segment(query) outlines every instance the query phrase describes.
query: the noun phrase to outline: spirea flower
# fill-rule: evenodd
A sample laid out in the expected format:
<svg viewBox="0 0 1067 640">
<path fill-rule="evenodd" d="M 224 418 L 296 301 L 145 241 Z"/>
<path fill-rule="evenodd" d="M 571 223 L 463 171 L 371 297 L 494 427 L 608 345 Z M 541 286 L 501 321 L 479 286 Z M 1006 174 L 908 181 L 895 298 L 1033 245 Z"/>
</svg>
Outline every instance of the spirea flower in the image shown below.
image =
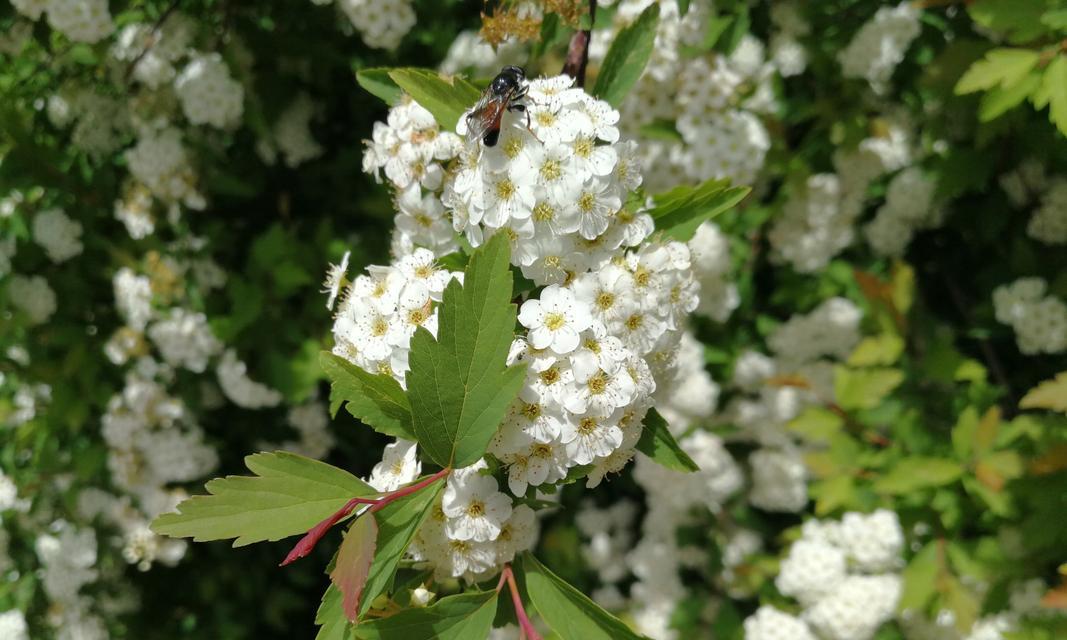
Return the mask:
<svg viewBox="0 0 1067 640">
<path fill-rule="evenodd" d="M 244 90 L 241 84 L 232 78 L 228 68 L 219 53 L 210 53 L 194 57 L 186 66 L 175 81 L 175 90 L 185 114 L 192 124 L 209 124 L 218 128 L 227 128 L 238 122 L 243 111 Z"/>
<path fill-rule="evenodd" d="M 81 253 L 84 248 L 81 241 L 82 225 L 68 217 L 62 209 L 54 208 L 39 212 L 33 219 L 33 239 L 44 249 L 50 260 L 55 263 L 61 263 Z"/>
</svg>

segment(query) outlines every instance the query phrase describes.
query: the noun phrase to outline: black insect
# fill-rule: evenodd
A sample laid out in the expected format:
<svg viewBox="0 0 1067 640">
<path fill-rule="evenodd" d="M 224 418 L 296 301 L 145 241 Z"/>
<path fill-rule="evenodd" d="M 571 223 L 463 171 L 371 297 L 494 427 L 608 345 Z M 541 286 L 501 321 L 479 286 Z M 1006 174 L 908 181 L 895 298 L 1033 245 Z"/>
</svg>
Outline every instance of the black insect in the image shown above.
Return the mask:
<svg viewBox="0 0 1067 640">
<path fill-rule="evenodd" d="M 502 119 L 505 112 L 509 111 L 527 113 L 527 128 L 529 128 L 529 115 L 526 111 L 526 106 L 522 101 L 526 96 L 528 89 L 524 68 L 514 66 L 507 66 L 494 78 L 472 110 L 466 117 L 468 141 L 474 142 L 481 140 L 487 148 L 496 145 L 499 137 Z"/>
</svg>

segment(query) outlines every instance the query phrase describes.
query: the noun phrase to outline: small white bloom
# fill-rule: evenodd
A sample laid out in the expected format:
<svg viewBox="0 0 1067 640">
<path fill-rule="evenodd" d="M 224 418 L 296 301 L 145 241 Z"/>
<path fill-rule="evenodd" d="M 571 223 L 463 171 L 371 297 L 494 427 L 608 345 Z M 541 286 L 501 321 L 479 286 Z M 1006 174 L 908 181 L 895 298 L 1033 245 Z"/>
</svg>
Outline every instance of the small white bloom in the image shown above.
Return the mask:
<svg viewBox="0 0 1067 640">
<path fill-rule="evenodd" d="M 543 290 L 539 299 L 532 299 L 524 302 L 518 316 L 519 322 L 529 330 L 529 342 L 534 348 L 541 349 L 548 348 L 560 355 L 565 355 L 577 348 L 579 343 L 579 334 L 590 326 L 592 319 L 587 305 L 576 300 L 572 291 L 557 285 L 551 285 Z"/>
</svg>

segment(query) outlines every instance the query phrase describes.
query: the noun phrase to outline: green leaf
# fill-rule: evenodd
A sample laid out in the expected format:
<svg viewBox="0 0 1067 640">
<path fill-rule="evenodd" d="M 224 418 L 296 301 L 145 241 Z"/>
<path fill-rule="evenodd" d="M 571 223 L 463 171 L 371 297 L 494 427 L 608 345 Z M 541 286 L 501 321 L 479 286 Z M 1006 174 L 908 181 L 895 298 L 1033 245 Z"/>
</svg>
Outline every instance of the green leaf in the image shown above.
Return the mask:
<svg viewBox="0 0 1067 640">
<path fill-rule="evenodd" d="M 670 238 L 684 242 L 692 238 L 701 223 L 714 217 L 740 202 L 751 190 L 747 187 L 731 187 L 728 179 L 716 180 L 712 179 L 695 187 L 682 186 L 654 197 L 655 206 L 648 212 L 654 220 L 656 229 L 662 231 Z"/>
<path fill-rule="evenodd" d="M 628 640 L 641 638 L 618 619 L 597 605 L 584 594 L 560 578 L 543 565 L 528 552 L 521 555 L 521 576 L 530 599 L 538 611 L 561 640 Z"/>
<path fill-rule="evenodd" d="M 886 474 L 874 481 L 874 490 L 883 494 L 900 495 L 919 490 L 950 484 L 960 478 L 963 472 L 963 468 L 960 463 L 949 459 L 926 457 L 909 457 L 901 460 Z"/>
<path fill-rule="evenodd" d="M 644 70 L 652 51 L 659 19 L 659 4 L 652 4 L 643 11 L 634 22 L 619 32 L 609 49 L 598 73 L 593 94 L 617 108 L 625 98 Z"/>
<path fill-rule="evenodd" d="M 690 0 L 677 0 L 678 11 L 680 16 L 683 17 L 687 14 L 690 6 Z"/>
<path fill-rule="evenodd" d="M 788 430 L 799 435 L 806 441 L 815 443 L 828 441 L 834 435 L 839 433 L 844 424 L 843 418 L 830 410 L 821 407 L 813 406 L 806 409 L 797 417 L 787 424 Z"/>
<path fill-rule="evenodd" d="M 320 626 L 315 640 L 349 640 L 353 638 L 351 626 L 345 616 L 342 606 L 342 595 L 339 589 L 331 583 L 323 596 L 315 617 L 315 623 Z"/>
<path fill-rule="evenodd" d="M 420 105 L 430 112 L 443 130 L 454 131 L 459 118 L 463 113 L 477 102 L 481 94 L 479 89 L 462 78 L 456 77 L 447 80 L 433 70 L 414 68 L 402 68 L 389 71 L 388 76 Z"/>
<path fill-rule="evenodd" d="M 1057 374 L 1054 379 L 1045 381 L 1027 392 L 1018 405 L 1024 409 L 1047 409 L 1067 414 L 1067 370 Z"/>
<path fill-rule="evenodd" d="M 899 369 L 885 368 L 853 369 L 837 365 L 834 369 L 834 382 L 835 396 L 839 405 L 846 410 L 863 409 L 869 409 L 877 406 L 904 380 L 904 375 Z"/>
<path fill-rule="evenodd" d="M 984 58 L 974 63 L 957 83 L 954 93 L 961 95 L 991 89 L 997 86 L 1008 87 L 1017 83 L 1036 66 L 1040 58 L 1040 54 L 1029 49 L 1007 48 L 998 48 L 988 52 Z"/>
<path fill-rule="evenodd" d="M 665 419 L 652 407 L 645 416 L 641 435 L 636 448 L 655 462 L 669 469 L 681 472 L 692 472 L 700 469 L 697 465 L 676 442 Z"/>
<path fill-rule="evenodd" d="M 399 563 L 419 527 L 432 510 L 438 496 L 445 482 L 437 482 L 412 494 L 399 499 L 385 506 L 374 514 L 378 527 L 378 547 L 371 564 L 363 592 L 359 612 L 361 616 L 369 609 L 371 602 L 387 589 L 392 582 Z"/>
<path fill-rule="evenodd" d="M 1047 67 L 1044 74 L 1041 92 L 1047 99 L 1050 109 L 1049 117 L 1051 122 L 1058 127 L 1061 133 L 1067 136 L 1067 55 L 1060 54 Z"/>
<path fill-rule="evenodd" d="M 411 341 L 410 370 L 407 376 L 408 392 L 414 419 L 414 431 L 423 450 L 433 461 L 444 467 L 460 468 L 472 464 L 482 456 L 524 380 L 525 365 L 506 367 L 506 358 L 513 338 L 516 315 L 515 305 L 510 302 L 513 282 L 509 266 L 509 244 L 506 234 L 498 234 L 472 254 L 465 271 L 463 286 L 453 279 L 445 289 L 439 312 L 439 324 L 436 341 L 426 328 L 418 328 Z"/>
<path fill-rule="evenodd" d="M 902 573 L 903 585 L 901 598 L 898 607 L 898 611 L 910 610 L 917 611 L 922 611 L 936 593 L 936 579 L 939 572 L 937 541 L 933 541 L 924 546 L 909 563 Z"/>
<path fill-rule="evenodd" d="M 1014 44 L 1026 43 L 1043 34 L 1046 30 L 1040 19 L 1051 3 L 1046 0 L 977 0 L 968 5 L 968 12 L 974 21 L 987 29 L 1007 34 L 1010 42 Z"/>
<path fill-rule="evenodd" d="M 325 351 L 320 354 L 320 366 L 331 382 L 330 407 L 333 416 L 344 402 L 351 414 L 380 433 L 409 440 L 415 440 L 411 410 L 408 398 L 396 380 L 386 374 L 372 374 L 336 355 Z"/>
<path fill-rule="evenodd" d="M 1067 31 L 1067 9 L 1057 9 L 1045 12 L 1041 17 L 1041 22 L 1050 28 L 1062 31 Z"/>
<path fill-rule="evenodd" d="M 358 84 L 370 93 L 384 101 L 388 105 L 392 106 L 398 103 L 404 92 L 389 75 L 390 70 L 385 68 L 369 68 L 355 71 Z"/>
<path fill-rule="evenodd" d="M 974 440 L 979 424 L 979 416 L 976 408 L 968 405 L 960 414 L 955 425 L 952 430 L 951 437 L 954 452 L 959 459 L 964 460 L 969 458 L 974 450 Z"/>
<path fill-rule="evenodd" d="M 426 608 L 409 608 L 389 617 L 363 622 L 355 630 L 355 636 L 363 640 L 462 640 L 487 638 L 490 634 L 498 603 L 498 593 L 493 591 L 460 594 L 446 597 Z"/>
<path fill-rule="evenodd" d="M 1036 71 L 1031 71 L 1016 82 L 1008 86 L 996 87 L 992 89 L 981 98 L 978 115 L 980 122 L 989 122 L 1022 103 L 1034 93 L 1041 86 L 1042 75 Z"/>
<path fill-rule="evenodd" d="M 903 352 L 904 342 L 896 333 L 885 332 L 876 336 L 868 337 L 862 340 L 848 357 L 847 364 L 856 367 L 861 367 L 879 365 L 890 365 L 895 363 Z"/>
<path fill-rule="evenodd" d="M 332 582 L 343 594 L 342 609 L 349 622 L 357 622 L 363 592 L 374 557 L 378 533 L 378 529 L 373 513 L 365 513 L 356 518 L 346 533 L 337 554 L 334 568 L 329 574 Z"/>
<path fill-rule="evenodd" d="M 257 476 L 230 476 L 210 481 L 205 486 L 210 495 L 194 496 L 178 504 L 178 513 L 162 514 L 152 524 L 152 530 L 159 534 L 177 537 L 192 537 L 196 542 L 235 538 L 234 547 L 262 541 L 273 541 L 305 532 L 344 506 L 350 498 L 377 493 L 372 487 L 347 472 L 322 462 L 287 452 L 253 454 L 245 458 L 246 466 Z"/>
</svg>

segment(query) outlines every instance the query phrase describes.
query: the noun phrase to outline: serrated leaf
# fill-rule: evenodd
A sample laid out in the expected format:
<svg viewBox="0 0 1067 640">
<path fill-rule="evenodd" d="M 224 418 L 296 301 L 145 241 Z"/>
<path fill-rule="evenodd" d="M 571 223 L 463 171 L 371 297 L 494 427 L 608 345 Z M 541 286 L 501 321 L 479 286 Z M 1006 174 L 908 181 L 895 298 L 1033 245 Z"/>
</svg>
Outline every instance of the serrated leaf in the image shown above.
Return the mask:
<svg viewBox="0 0 1067 640">
<path fill-rule="evenodd" d="M 370 68 L 355 71 L 358 84 L 370 93 L 384 101 L 388 105 L 392 106 L 397 104 L 404 92 L 389 75 L 390 70 L 386 68 Z"/>
<path fill-rule="evenodd" d="M 1045 381 L 1027 392 L 1020 402 L 1019 406 L 1024 409 L 1047 409 L 1067 413 L 1067 371 L 1057 373 L 1054 379 Z"/>
<path fill-rule="evenodd" d="M 912 559 L 902 573 L 903 584 L 901 597 L 898 607 L 898 611 L 910 610 L 915 611 L 922 611 L 936 593 L 936 578 L 939 572 L 939 565 L 937 541 L 927 543 Z"/>
<path fill-rule="evenodd" d="M 834 384 L 835 396 L 839 405 L 846 410 L 861 409 L 870 409 L 879 405 L 904 379 L 904 373 L 897 369 L 885 368 L 853 369 L 837 365 L 834 369 Z"/>
<path fill-rule="evenodd" d="M 561 640 L 639 640 L 643 637 L 635 633 L 620 620 L 603 609 L 578 590 L 557 576 L 528 552 L 521 555 L 521 575 L 526 591 L 537 610 Z"/>
<path fill-rule="evenodd" d="M 378 547 L 370 567 L 364 588 L 359 612 L 361 616 L 369 609 L 371 602 L 387 589 L 392 582 L 400 560 L 406 551 L 419 527 L 432 510 L 438 496 L 445 482 L 437 482 L 408 496 L 403 497 L 385 506 L 374 514 L 378 527 Z"/>
<path fill-rule="evenodd" d="M 458 120 L 464 112 L 476 103 L 482 93 L 479 89 L 462 78 L 456 77 L 445 79 L 437 71 L 415 68 L 402 68 L 389 71 L 387 76 L 420 105 L 432 114 L 444 131 L 454 131 Z"/>
<path fill-rule="evenodd" d="M 443 598 L 431 606 L 424 608 L 410 608 L 385 618 L 363 622 L 355 630 L 355 636 L 363 640 L 462 640 L 487 638 L 490 634 L 498 603 L 498 593 L 493 591 L 454 595 Z"/>
<path fill-rule="evenodd" d="M 377 431 L 389 436 L 411 440 L 416 440 L 408 397 L 395 379 L 384 374 L 372 374 L 336 355 L 325 351 L 320 354 L 320 366 L 331 382 L 330 405 L 331 414 L 335 416 L 339 407 L 344 404 L 352 415 Z"/>
<path fill-rule="evenodd" d="M 323 596 L 315 617 L 315 623 L 320 627 L 314 640 L 350 640 L 354 637 L 352 633 L 352 628 L 345 616 L 342 605 L 342 595 L 339 589 L 331 583 Z"/>
<path fill-rule="evenodd" d="M 698 466 L 679 445 L 674 438 L 665 419 L 653 408 L 648 411 L 643 422 L 642 432 L 636 448 L 658 464 L 672 470 L 682 472 L 691 472 L 700 470 Z"/>
<path fill-rule="evenodd" d="M 898 461 L 894 467 L 874 482 L 874 490 L 883 494 L 900 495 L 923 489 L 947 485 L 959 479 L 963 472 L 962 466 L 954 460 L 928 457 L 909 457 Z"/>
<path fill-rule="evenodd" d="M 431 459 L 443 467 L 462 468 L 480 459 L 524 381 L 526 365 L 506 366 L 506 359 L 514 334 L 516 309 L 511 300 L 513 282 L 509 266 L 510 249 L 506 234 L 498 234 L 473 253 L 465 271 L 463 286 L 454 279 L 445 289 L 439 312 L 437 339 L 421 326 L 411 339 L 410 370 L 406 378 L 415 434 L 422 449 Z"/>
<path fill-rule="evenodd" d="M 1016 48 L 998 48 L 988 52 L 984 58 L 974 63 L 960 79 L 955 88 L 955 94 L 960 95 L 991 89 L 997 86 L 1008 87 L 1018 82 L 1036 66 L 1041 56 L 1036 51 Z"/>
<path fill-rule="evenodd" d="M 265 541 L 273 541 L 305 532 L 340 509 L 353 497 L 377 493 L 372 487 L 347 472 L 322 462 L 287 452 L 253 454 L 245 458 L 246 466 L 257 476 L 229 476 L 207 482 L 208 494 L 189 498 L 178 505 L 178 513 L 162 514 L 152 524 L 152 530 L 159 534 L 175 537 L 193 537 L 194 542 L 235 538 L 234 547 Z"/>
<path fill-rule="evenodd" d="M 1041 86 L 1042 75 L 1036 71 L 1031 71 L 1014 83 L 1007 86 L 994 87 L 982 97 L 979 106 L 978 116 L 980 122 L 989 122 L 1022 103 L 1034 93 Z"/>
<path fill-rule="evenodd" d="M 619 32 L 612 43 L 598 73 L 593 93 L 597 97 L 616 107 L 620 105 L 644 70 L 652 51 L 659 20 L 659 4 L 652 4 L 643 11 L 634 22 Z"/>
<path fill-rule="evenodd" d="M 1067 137 L 1067 55 L 1059 54 L 1047 67 L 1043 78 L 1041 91 L 1047 98 L 1050 110 L 1049 115 L 1050 121 L 1057 126 L 1061 133 Z"/>
<path fill-rule="evenodd" d="M 678 187 L 662 194 L 654 196 L 655 206 L 648 211 L 655 223 L 656 229 L 673 239 L 684 242 L 692 238 L 700 224 L 720 214 L 740 202 L 751 190 L 747 187 L 731 187 L 728 179 L 712 180 L 705 182 L 695 187 L 687 186 Z"/>
<path fill-rule="evenodd" d="M 357 622 L 363 592 L 374 557 L 377 543 L 378 529 L 373 513 L 365 513 L 356 518 L 346 533 L 337 554 L 334 569 L 329 573 L 332 583 L 342 592 L 342 609 L 346 618 L 351 622 Z"/>
</svg>

